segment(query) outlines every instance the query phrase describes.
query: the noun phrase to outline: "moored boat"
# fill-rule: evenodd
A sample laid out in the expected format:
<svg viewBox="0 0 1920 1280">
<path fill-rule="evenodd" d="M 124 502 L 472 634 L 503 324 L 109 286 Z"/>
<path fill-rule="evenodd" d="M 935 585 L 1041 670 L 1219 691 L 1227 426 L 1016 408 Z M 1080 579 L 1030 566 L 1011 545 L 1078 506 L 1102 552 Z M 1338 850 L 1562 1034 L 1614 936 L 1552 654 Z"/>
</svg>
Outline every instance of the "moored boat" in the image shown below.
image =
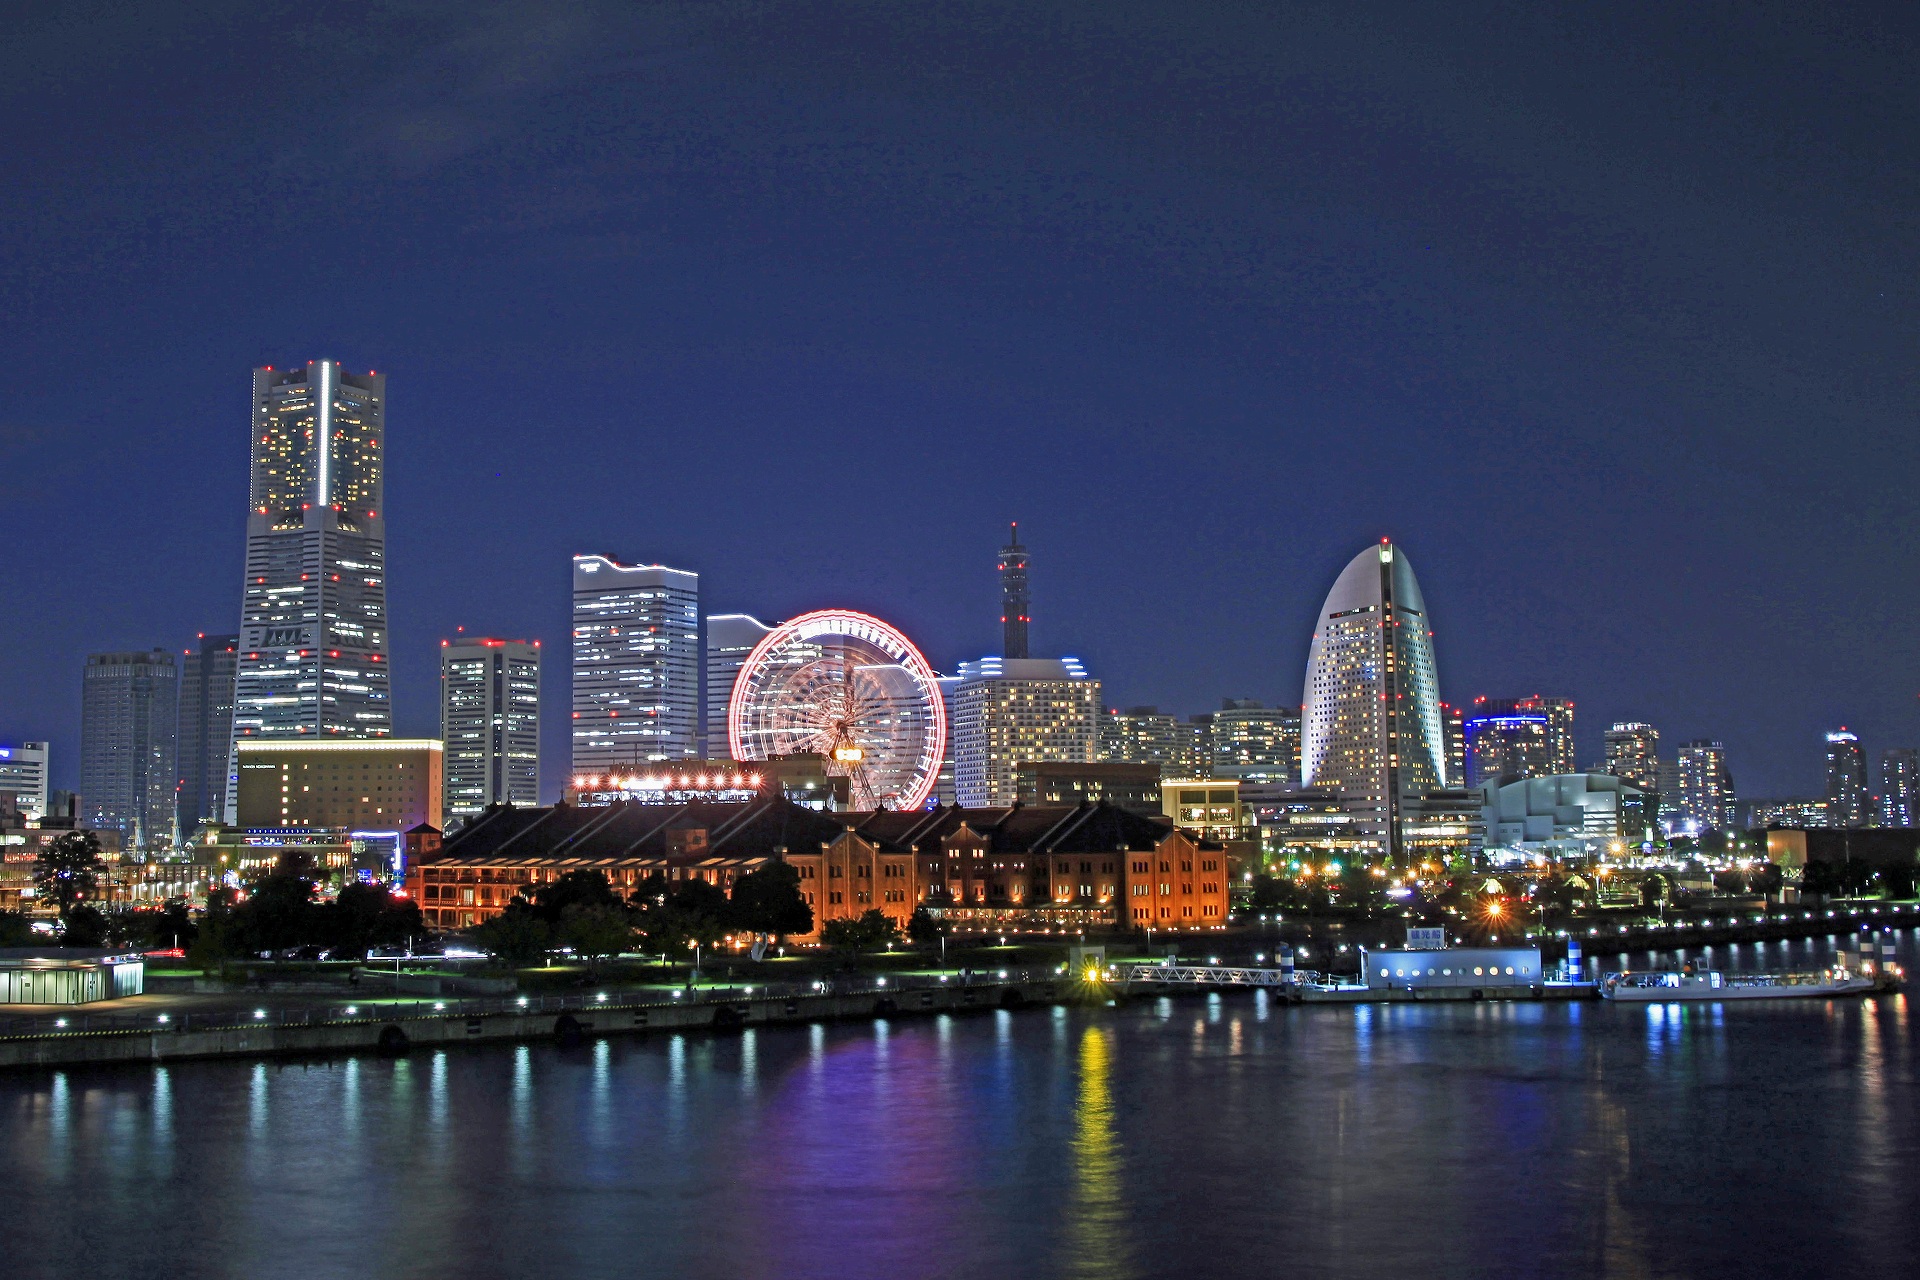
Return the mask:
<svg viewBox="0 0 1920 1280">
<path fill-rule="evenodd" d="M 1627 971 L 1602 975 L 1597 990 L 1601 998 L 1621 1002 L 1667 1003 L 1688 1001 L 1711 1002 L 1761 999 L 1820 998 L 1862 995 L 1896 988 L 1900 974 L 1897 966 L 1865 966 L 1862 970 L 1836 965 L 1818 972 L 1735 974 L 1690 967 L 1665 971 Z"/>
</svg>

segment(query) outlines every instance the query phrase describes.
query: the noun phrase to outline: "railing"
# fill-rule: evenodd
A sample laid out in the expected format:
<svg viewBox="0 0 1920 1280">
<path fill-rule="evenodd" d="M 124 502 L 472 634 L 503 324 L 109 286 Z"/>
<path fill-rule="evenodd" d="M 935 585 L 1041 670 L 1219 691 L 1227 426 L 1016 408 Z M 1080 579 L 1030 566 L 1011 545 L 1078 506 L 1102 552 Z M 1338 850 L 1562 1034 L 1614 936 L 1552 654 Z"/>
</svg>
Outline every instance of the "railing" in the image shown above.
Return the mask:
<svg viewBox="0 0 1920 1280">
<path fill-rule="evenodd" d="M 1126 983 L 1158 983 L 1174 985 L 1280 987 L 1296 976 L 1280 969 L 1227 966 L 1202 966 L 1147 964 L 1126 964 L 1114 967 L 1116 979 Z"/>
<path fill-rule="evenodd" d="M 1015 983 L 1060 980 L 1059 970 L 1013 970 L 959 971 L 946 975 L 842 976 L 810 982 L 685 987 L 662 991 L 477 998 L 425 998 L 402 1000 L 379 996 L 350 1003 L 275 1008 L 263 1004 L 251 1010 L 120 1012 L 59 1012 L 57 1006 L 45 1014 L 0 1018 L 0 1039 L 116 1034 L 186 1033 L 242 1027 L 312 1027 L 388 1023 L 408 1019 L 473 1017 L 683 1007 L 691 1005 L 793 1000 L 805 997 L 887 995 L 899 992 L 945 988 L 994 987 Z"/>
</svg>

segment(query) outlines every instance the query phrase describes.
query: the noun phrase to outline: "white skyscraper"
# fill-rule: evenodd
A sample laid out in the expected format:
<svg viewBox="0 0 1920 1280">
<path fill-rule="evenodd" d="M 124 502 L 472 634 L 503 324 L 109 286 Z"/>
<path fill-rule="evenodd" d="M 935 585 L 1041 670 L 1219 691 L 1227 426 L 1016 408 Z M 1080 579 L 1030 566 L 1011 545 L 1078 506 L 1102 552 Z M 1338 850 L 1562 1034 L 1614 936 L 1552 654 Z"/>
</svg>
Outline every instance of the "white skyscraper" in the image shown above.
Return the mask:
<svg viewBox="0 0 1920 1280">
<path fill-rule="evenodd" d="M 19 811 L 31 820 L 37 820 L 46 814 L 49 799 L 48 788 L 48 765 L 49 743 L 30 740 L 13 747 L 0 747 L 0 793 L 12 793 Z"/>
<path fill-rule="evenodd" d="M 245 581 L 233 724 L 235 737 L 377 737 L 391 733 L 383 512 L 385 377 L 350 374 L 335 361 L 317 361 L 295 370 L 256 369 L 253 376 L 252 461 Z"/>
<path fill-rule="evenodd" d="M 1017 796 L 1016 765 L 1023 762 L 1091 762 L 1096 759 L 1101 684 L 1091 679 L 1077 659 L 1011 659 L 993 657 L 962 663 L 953 697 L 953 752 L 956 798 L 963 807 L 993 807 L 1013 804 Z"/>
<path fill-rule="evenodd" d="M 443 816 L 450 829 L 463 824 L 493 803 L 532 807 L 539 801 L 540 650 L 538 643 L 486 638 L 443 643 L 441 670 L 443 765 Z"/>
<path fill-rule="evenodd" d="M 1396 857 L 1402 848 L 1400 815 L 1403 800 L 1446 787 L 1445 742 L 1430 619 L 1411 565 L 1404 552 L 1385 541 L 1357 555 L 1339 575 L 1319 614 L 1311 644 L 1302 710 L 1302 781 L 1307 786 L 1337 789 L 1367 815 L 1367 821 Z"/>
<path fill-rule="evenodd" d="M 727 733 L 728 706 L 736 677 L 747 656 L 778 624 L 769 624 L 744 614 L 707 615 L 704 657 L 704 719 L 702 727 L 704 742 L 702 753 L 706 758 L 724 758 L 728 752 Z"/>
<path fill-rule="evenodd" d="M 700 717 L 698 613 L 698 575 L 661 566 L 625 566 L 603 555 L 581 555 L 573 558 L 572 771 L 579 773 L 696 756 Z"/>
</svg>

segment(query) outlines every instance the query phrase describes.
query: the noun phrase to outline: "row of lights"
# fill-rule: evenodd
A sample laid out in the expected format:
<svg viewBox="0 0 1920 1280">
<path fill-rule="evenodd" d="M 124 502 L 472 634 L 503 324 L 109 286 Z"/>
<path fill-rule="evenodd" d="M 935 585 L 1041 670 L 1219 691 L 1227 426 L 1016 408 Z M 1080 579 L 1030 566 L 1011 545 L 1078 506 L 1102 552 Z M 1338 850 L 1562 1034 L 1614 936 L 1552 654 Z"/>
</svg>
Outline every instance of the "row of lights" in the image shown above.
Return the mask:
<svg viewBox="0 0 1920 1280">
<path fill-rule="evenodd" d="M 763 780 L 760 774 L 729 774 L 698 775 L 629 776 L 607 775 L 604 779 L 605 788 L 616 790 L 666 790 L 677 786 L 682 789 L 727 789 L 758 788 Z M 574 780 L 575 790 L 590 790 L 600 788 L 604 780 L 598 775 L 577 775 Z"/>
</svg>

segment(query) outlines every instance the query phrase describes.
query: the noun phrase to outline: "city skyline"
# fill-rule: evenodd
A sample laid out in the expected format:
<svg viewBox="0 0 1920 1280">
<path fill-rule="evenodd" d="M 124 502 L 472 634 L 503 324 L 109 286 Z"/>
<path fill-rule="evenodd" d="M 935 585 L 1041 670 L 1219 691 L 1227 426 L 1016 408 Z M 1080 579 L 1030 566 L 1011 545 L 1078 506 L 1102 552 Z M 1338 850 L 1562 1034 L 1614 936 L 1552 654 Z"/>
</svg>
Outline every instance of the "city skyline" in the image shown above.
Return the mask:
<svg viewBox="0 0 1920 1280">
<path fill-rule="evenodd" d="M 995 591 L 978 549 L 1019 518 L 1045 650 L 1081 655 L 1118 704 L 1202 712 L 1227 695 L 1290 703 L 1320 586 L 1356 546 L 1388 535 L 1418 555 L 1445 642 L 1443 697 L 1546 692 L 1580 702 L 1580 764 L 1613 720 L 1657 722 L 1665 742 L 1725 741 L 1744 793 L 1820 792 L 1820 735 L 1846 723 L 1877 753 L 1920 740 L 1912 602 L 1883 590 L 1917 568 L 1898 478 L 1915 470 L 1905 333 L 1916 247 L 1874 213 L 1911 200 L 1914 163 L 1873 24 L 1664 31 L 1642 42 L 1589 15 L 1497 47 L 1464 40 L 1436 15 L 1306 14 L 1241 29 L 1196 12 L 1149 38 L 1117 14 L 1083 14 L 1061 32 L 996 18 L 953 47 L 917 14 L 884 31 L 794 17 L 773 41 L 695 25 L 685 37 L 713 60 L 697 77 L 635 18 L 556 34 L 567 54 L 507 77 L 490 70 L 527 48 L 523 21 L 497 13 L 422 29 L 454 79 L 488 87 L 425 119 L 392 67 L 323 42 L 308 82 L 256 81 L 251 23 L 176 12 L 159 35 L 204 53 L 203 74 L 160 63 L 105 86 L 50 82 L 34 135 L 119 177 L 90 182 L 25 150 L 0 162 L 20 203 L 6 229 L 10 350 L 36 375 L 9 388 L 0 436 L 21 497 L 0 516 L 16 544 L 50 545 L 57 497 L 77 475 L 115 502 L 22 570 L 35 611 L 0 624 L 2 735 L 51 742 L 57 787 L 77 780 L 77 653 L 166 646 L 234 629 L 245 483 L 232 461 L 247 413 L 236 371 L 321 357 L 392 375 L 398 393 L 390 480 L 395 732 L 433 732 L 437 640 L 454 628 L 561 640 L 568 622 L 548 566 L 594 547 L 704 571 L 710 609 L 784 618 L 828 604 L 872 611 L 922 639 L 939 669 L 999 647 Z M 352 263 L 353 291 L 262 289 L 261 262 Z M 1025 52 L 1080 68 L 1118 104 L 1091 115 Z M 946 140 L 973 127 L 973 76 L 1010 114 L 958 156 Z M 317 192 L 354 192 L 354 203 L 264 196 L 268 158 Z M 1704 65 L 1743 107 L 1729 112 L 1667 89 Z M 1325 92 L 1361 54 L 1386 61 L 1359 96 Z M 226 86 L 183 116 L 146 107 L 205 82 Z M 153 30 L 90 38 L 84 56 L 149 48 Z M 52 30 L 25 34 L 49 68 L 81 56 Z M 1221 76 L 1140 76 L 1173 50 Z M 165 397 L 126 376 L 133 357 L 170 373 Z M 1863 183 L 1843 202 L 1817 194 L 1835 164 Z M 1477 86 L 1518 76 L 1520 98 L 1484 101 Z M 318 125 L 356 144 L 295 149 Z M 625 456 L 673 482 L 633 487 Z M 577 165 L 549 141 L 593 138 Z M 1110 502 L 1059 501 L 1063 480 Z M 783 109 L 709 111 L 716 97 Z M 1587 76 L 1534 76 L 1572 58 Z M 1078 173 L 1071 201 L 1045 174 Z M 675 155 L 670 177 L 636 157 Z M 623 71 L 662 60 L 657 83 Z"/>
</svg>

